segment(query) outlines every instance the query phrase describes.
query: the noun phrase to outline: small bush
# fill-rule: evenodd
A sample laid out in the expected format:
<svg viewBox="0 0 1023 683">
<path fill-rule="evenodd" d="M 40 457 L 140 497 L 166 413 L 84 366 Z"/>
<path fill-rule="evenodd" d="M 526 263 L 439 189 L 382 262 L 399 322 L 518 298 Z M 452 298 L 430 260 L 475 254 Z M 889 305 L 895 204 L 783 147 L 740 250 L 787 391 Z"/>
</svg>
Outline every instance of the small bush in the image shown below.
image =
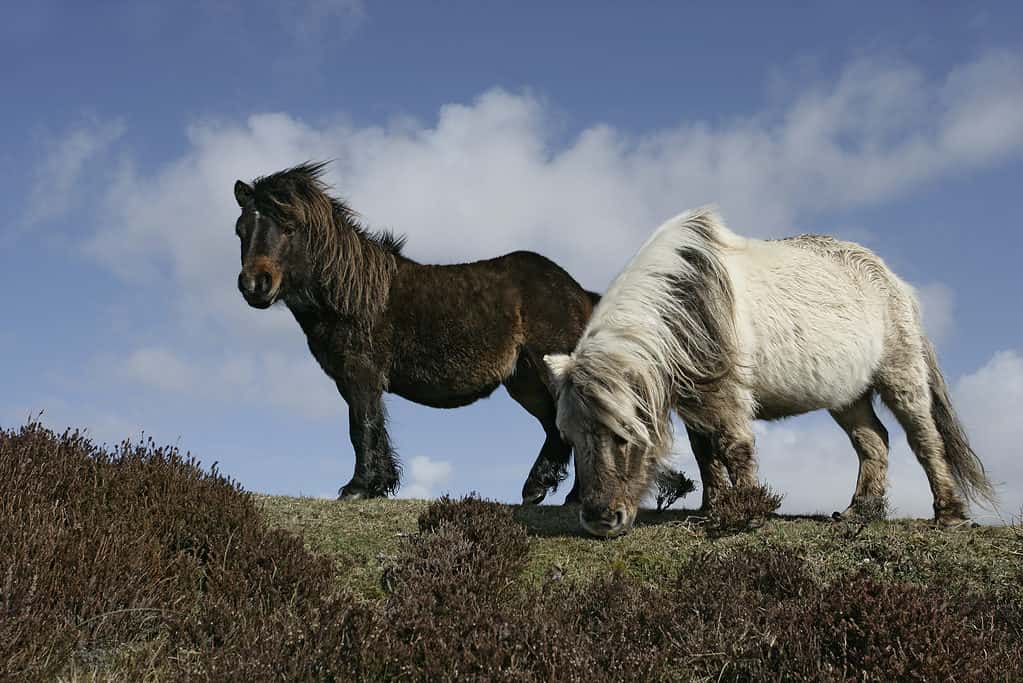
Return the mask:
<svg viewBox="0 0 1023 683">
<path fill-rule="evenodd" d="M 213 471 L 203 472 L 194 460 L 174 449 L 127 441 L 110 450 L 98 447 L 78 431 L 57 435 L 35 422 L 14 431 L 0 430 L 0 662 L 0 679 L 52 679 L 77 659 L 101 668 L 104 661 L 135 645 L 159 644 L 165 653 L 203 648 L 230 641 L 231 635 L 262 619 L 265 624 L 279 607 L 305 603 L 332 589 L 331 562 L 308 554 L 299 538 L 268 527 L 249 497 L 235 483 Z"/>
<path fill-rule="evenodd" d="M 780 507 L 782 495 L 776 493 L 766 486 L 760 484 L 752 486 L 728 487 L 719 492 L 708 515 L 707 528 L 712 535 L 720 535 L 745 531 L 759 527 Z"/>
<path fill-rule="evenodd" d="M 687 477 L 683 472 L 669 469 L 661 469 L 655 479 L 655 500 L 658 511 L 663 511 L 696 489 L 695 482 Z"/>
<path fill-rule="evenodd" d="M 865 496 L 854 500 L 850 508 L 842 519 L 849 521 L 863 523 L 869 523 L 887 520 L 891 510 L 889 502 L 886 496 L 882 495 L 880 496 Z"/>
</svg>

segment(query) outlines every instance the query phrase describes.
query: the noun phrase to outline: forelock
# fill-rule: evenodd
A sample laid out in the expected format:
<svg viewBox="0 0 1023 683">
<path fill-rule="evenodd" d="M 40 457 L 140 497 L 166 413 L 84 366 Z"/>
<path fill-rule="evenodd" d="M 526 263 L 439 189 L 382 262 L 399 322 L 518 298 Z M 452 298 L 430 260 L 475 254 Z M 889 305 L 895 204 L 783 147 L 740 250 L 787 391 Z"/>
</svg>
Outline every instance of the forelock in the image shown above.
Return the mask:
<svg viewBox="0 0 1023 683">
<path fill-rule="evenodd" d="M 632 393 L 607 381 L 608 374 L 601 377 L 591 376 L 583 369 L 577 366 L 566 376 L 562 389 L 558 407 L 560 420 L 563 410 L 567 419 L 578 428 L 587 428 L 591 430 L 598 426 L 608 430 L 631 443 L 648 446 L 647 430 L 638 417 L 636 406 Z"/>
</svg>

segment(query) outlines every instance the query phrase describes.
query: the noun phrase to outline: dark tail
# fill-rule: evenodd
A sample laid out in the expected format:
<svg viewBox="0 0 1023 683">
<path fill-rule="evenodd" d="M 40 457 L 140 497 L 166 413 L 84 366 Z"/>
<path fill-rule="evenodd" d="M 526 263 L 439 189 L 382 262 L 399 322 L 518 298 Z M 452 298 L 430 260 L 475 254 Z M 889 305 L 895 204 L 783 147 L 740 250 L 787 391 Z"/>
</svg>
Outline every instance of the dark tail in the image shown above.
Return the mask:
<svg viewBox="0 0 1023 683">
<path fill-rule="evenodd" d="M 953 477 L 962 493 L 967 499 L 989 509 L 997 506 L 997 497 L 992 484 L 988 478 L 982 463 L 969 444 L 965 431 L 952 406 L 947 385 L 937 363 L 936 355 L 932 344 L 925 338 L 925 357 L 929 372 L 929 381 L 932 398 L 932 415 L 939 433 L 944 443 L 945 457 Z"/>
</svg>

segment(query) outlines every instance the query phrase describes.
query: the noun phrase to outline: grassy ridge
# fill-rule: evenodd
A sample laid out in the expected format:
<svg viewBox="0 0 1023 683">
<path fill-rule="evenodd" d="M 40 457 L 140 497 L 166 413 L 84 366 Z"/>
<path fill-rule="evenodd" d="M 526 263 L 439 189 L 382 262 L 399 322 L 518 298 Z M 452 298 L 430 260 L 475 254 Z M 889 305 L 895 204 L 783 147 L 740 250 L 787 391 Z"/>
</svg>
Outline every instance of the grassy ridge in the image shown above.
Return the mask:
<svg viewBox="0 0 1023 683">
<path fill-rule="evenodd" d="M 670 582 L 686 559 L 706 553 L 731 554 L 767 549 L 790 550 L 805 560 L 815 576 L 826 583 L 855 570 L 864 570 L 886 581 L 905 581 L 925 585 L 940 578 L 968 590 L 991 591 L 1023 597 L 1020 581 L 1019 529 L 1011 527 L 977 527 L 943 532 L 924 520 L 896 520 L 862 525 L 815 517 L 776 516 L 754 532 L 712 539 L 704 532 L 702 517 L 682 510 L 642 511 L 632 532 L 613 540 L 596 540 L 579 532 L 575 507 L 549 506 L 527 507 L 511 506 L 514 518 L 530 536 L 530 556 L 522 579 L 537 585 L 553 575 L 572 580 L 590 579 L 609 571 L 622 571 L 652 583 Z M 369 598 L 381 596 L 380 577 L 398 553 L 402 540 L 416 531 L 418 516 L 429 506 L 427 501 L 378 499 L 345 504 L 322 499 L 258 495 L 254 498 L 271 525 L 300 534 L 311 551 L 333 558 L 344 585 Z"/>
</svg>

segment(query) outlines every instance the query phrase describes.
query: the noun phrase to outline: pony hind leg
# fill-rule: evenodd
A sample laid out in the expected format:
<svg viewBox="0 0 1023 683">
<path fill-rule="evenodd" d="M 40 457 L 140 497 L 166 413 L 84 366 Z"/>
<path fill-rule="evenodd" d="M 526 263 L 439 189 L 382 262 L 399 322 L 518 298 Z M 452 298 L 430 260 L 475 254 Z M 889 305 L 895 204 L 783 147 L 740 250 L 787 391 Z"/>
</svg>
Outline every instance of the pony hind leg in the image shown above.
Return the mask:
<svg viewBox="0 0 1023 683">
<path fill-rule="evenodd" d="M 859 459 L 858 477 L 850 506 L 839 516 L 848 516 L 859 507 L 884 496 L 886 487 L 888 463 L 889 443 L 888 432 L 877 416 L 872 404 L 873 392 L 868 392 L 848 406 L 829 412 L 846 433 Z"/>
<path fill-rule="evenodd" d="M 878 390 L 882 399 L 899 421 L 905 432 L 912 451 L 924 469 L 932 492 L 935 520 L 939 525 L 948 526 L 960 523 L 966 519 L 965 506 L 957 491 L 945 458 L 944 444 L 931 412 L 931 391 L 928 379 L 928 371 L 922 352 L 916 355 L 901 368 L 884 370 L 879 379 Z"/>
<path fill-rule="evenodd" d="M 522 488 L 522 500 L 524 504 L 538 504 L 566 478 L 572 447 L 562 439 L 556 424 L 556 402 L 538 372 L 534 363 L 523 352 L 518 361 L 514 372 L 504 383 L 509 395 L 539 421 L 545 432 L 545 441 Z M 578 497 L 577 486 L 573 485 L 565 503 L 575 503 Z"/>
</svg>

